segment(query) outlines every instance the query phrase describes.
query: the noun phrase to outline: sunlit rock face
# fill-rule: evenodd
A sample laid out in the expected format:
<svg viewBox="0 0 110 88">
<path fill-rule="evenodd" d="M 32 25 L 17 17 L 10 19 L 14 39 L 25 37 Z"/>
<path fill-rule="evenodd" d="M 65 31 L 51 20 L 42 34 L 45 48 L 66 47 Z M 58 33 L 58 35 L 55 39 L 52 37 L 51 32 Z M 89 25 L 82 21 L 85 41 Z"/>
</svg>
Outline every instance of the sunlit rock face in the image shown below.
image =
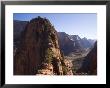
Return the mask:
<svg viewBox="0 0 110 88">
<path fill-rule="evenodd" d="M 63 67 L 64 61 L 63 55 L 60 50 L 59 47 L 58 37 L 57 33 L 55 29 L 52 25 L 48 19 L 39 17 L 33 19 L 29 22 L 27 24 L 24 31 L 22 32 L 19 46 L 18 47 L 14 56 L 14 75 L 40 75 L 38 74 L 47 75 L 63 75 L 64 73 Z"/>
</svg>

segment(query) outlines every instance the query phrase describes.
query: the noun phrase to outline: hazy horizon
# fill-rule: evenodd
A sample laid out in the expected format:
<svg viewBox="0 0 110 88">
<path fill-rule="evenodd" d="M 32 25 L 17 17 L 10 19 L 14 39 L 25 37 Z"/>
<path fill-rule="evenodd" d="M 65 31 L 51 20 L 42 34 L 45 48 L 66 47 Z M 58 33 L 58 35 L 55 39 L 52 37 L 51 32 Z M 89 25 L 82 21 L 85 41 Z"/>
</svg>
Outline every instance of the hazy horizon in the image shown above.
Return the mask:
<svg viewBox="0 0 110 88">
<path fill-rule="evenodd" d="M 97 14 L 93 13 L 14 13 L 13 18 L 15 20 L 26 21 L 30 21 L 30 20 L 39 16 L 44 18 L 45 16 L 48 20 L 49 18 L 49 20 L 58 32 L 64 32 L 70 35 L 78 35 L 82 38 L 86 37 L 88 39 L 97 39 Z"/>
</svg>

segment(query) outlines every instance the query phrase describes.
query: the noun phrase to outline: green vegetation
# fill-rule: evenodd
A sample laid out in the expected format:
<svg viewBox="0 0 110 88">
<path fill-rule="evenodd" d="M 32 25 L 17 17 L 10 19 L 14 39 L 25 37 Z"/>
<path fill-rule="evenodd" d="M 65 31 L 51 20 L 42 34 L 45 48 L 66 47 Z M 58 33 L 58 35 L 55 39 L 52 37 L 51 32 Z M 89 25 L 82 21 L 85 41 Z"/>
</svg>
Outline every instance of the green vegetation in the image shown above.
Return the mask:
<svg viewBox="0 0 110 88">
<path fill-rule="evenodd" d="M 66 75 L 68 71 L 68 68 L 66 66 L 64 62 L 64 60 L 61 60 L 61 63 L 62 63 L 62 70 L 63 70 L 63 74 Z M 63 58 L 64 59 L 64 58 Z"/>
<path fill-rule="evenodd" d="M 48 36 L 48 42 L 51 42 L 52 41 L 51 36 Z"/>
<path fill-rule="evenodd" d="M 49 47 L 46 51 L 45 58 L 46 58 L 46 62 L 50 64 L 52 63 L 53 53 L 53 52 Z"/>
<path fill-rule="evenodd" d="M 61 50 L 60 53 L 61 51 L 61 55 L 62 59 L 61 57 L 62 61 L 65 59 L 64 54 Z"/>
<path fill-rule="evenodd" d="M 66 75 L 68 71 L 67 67 L 63 65 L 62 68 L 64 75 Z"/>
</svg>

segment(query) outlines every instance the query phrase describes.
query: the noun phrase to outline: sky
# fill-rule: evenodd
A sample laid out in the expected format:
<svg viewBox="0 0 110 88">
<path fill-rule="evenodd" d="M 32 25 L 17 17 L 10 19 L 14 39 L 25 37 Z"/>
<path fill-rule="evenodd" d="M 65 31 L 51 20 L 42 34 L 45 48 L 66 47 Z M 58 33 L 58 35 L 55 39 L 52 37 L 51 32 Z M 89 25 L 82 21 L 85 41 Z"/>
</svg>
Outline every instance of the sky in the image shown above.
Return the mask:
<svg viewBox="0 0 110 88">
<path fill-rule="evenodd" d="M 55 29 L 59 32 L 64 32 L 70 35 L 78 35 L 82 38 L 85 37 L 89 39 L 97 39 L 97 14 L 95 13 L 14 13 L 13 18 L 14 20 L 29 21 L 33 18 L 35 18 L 39 16 L 42 17 L 46 17 L 53 25 Z"/>
</svg>

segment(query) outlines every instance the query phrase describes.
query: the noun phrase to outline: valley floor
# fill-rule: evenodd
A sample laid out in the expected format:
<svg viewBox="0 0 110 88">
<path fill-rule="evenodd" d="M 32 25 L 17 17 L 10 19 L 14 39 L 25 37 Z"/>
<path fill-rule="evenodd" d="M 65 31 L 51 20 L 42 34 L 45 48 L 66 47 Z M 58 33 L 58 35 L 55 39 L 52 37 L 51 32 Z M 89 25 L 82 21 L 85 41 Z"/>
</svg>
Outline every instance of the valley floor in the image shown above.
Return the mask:
<svg viewBox="0 0 110 88">
<path fill-rule="evenodd" d="M 87 75 L 87 73 L 82 73 L 84 72 L 76 73 L 78 72 L 76 71 L 80 69 L 82 65 L 84 60 L 85 60 L 87 55 L 89 52 L 88 50 L 87 52 L 80 53 L 82 52 L 78 53 L 72 53 L 71 55 L 67 56 L 65 56 L 65 58 L 70 60 L 71 61 L 73 65 L 72 69 L 73 73 L 73 75 Z"/>
</svg>

